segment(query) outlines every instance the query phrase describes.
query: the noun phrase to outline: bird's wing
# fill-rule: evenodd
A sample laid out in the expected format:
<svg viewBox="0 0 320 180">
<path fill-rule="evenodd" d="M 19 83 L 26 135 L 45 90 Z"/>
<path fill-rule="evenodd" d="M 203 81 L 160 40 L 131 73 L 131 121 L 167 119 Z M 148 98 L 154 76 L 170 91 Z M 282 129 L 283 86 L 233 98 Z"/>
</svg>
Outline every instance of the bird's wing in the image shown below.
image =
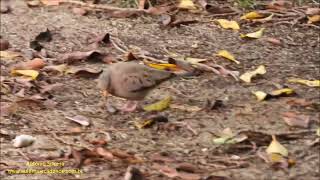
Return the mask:
<svg viewBox="0 0 320 180">
<path fill-rule="evenodd" d="M 151 88 L 157 85 L 156 81 L 146 72 L 132 72 L 132 73 L 124 75 L 122 85 L 127 89 L 130 91 L 134 92 L 146 90 Z"/>
</svg>

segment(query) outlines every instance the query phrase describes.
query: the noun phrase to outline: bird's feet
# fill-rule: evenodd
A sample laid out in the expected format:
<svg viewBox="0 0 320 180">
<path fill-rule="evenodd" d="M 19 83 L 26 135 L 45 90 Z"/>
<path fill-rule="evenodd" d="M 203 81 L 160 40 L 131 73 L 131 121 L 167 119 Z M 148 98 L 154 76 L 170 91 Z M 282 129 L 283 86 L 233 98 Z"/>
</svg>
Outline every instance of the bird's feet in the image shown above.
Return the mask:
<svg viewBox="0 0 320 180">
<path fill-rule="evenodd" d="M 136 101 L 128 101 L 127 103 L 122 106 L 120 110 L 124 112 L 132 112 L 136 110 L 138 106 L 138 102 Z"/>
</svg>

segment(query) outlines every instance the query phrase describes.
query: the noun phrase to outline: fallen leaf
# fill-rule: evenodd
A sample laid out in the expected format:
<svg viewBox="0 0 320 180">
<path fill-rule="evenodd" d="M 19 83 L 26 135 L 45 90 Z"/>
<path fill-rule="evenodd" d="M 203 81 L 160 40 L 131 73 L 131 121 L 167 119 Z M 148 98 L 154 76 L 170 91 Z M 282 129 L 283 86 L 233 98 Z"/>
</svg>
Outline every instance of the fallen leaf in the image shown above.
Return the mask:
<svg viewBox="0 0 320 180">
<path fill-rule="evenodd" d="M 309 80 L 294 78 L 290 79 L 289 78 L 288 82 L 295 83 L 297 83 L 309 86 L 310 87 L 320 87 L 320 80 Z"/>
<path fill-rule="evenodd" d="M 256 97 L 258 101 L 262 101 L 265 100 L 268 94 L 262 91 L 256 91 L 252 92 Z"/>
<path fill-rule="evenodd" d="M 177 66 L 175 64 L 171 64 L 161 63 L 163 64 L 159 63 L 161 64 L 148 63 L 147 66 L 157 69 L 161 70 L 165 70 L 174 71 L 178 70 Z"/>
<path fill-rule="evenodd" d="M 222 28 L 227 29 L 239 30 L 240 28 L 240 27 L 236 21 L 231 20 L 231 21 L 224 19 L 218 19 L 216 20 Z"/>
<path fill-rule="evenodd" d="M 269 94 L 274 97 L 283 96 L 285 96 L 290 95 L 295 93 L 293 89 L 288 88 L 285 88 L 281 89 L 275 90 L 270 93 Z"/>
<path fill-rule="evenodd" d="M 181 9 L 193 10 L 197 9 L 195 5 L 192 0 L 180 0 L 180 3 L 176 6 Z"/>
<path fill-rule="evenodd" d="M 314 15 L 312 16 L 308 16 L 308 24 L 311 24 L 315 23 L 320 22 L 320 15 Z"/>
<path fill-rule="evenodd" d="M 12 60 L 17 57 L 22 57 L 22 55 L 20 53 L 11 51 L 0 51 L 0 56 L 1 60 Z"/>
<path fill-rule="evenodd" d="M 288 151 L 284 146 L 279 143 L 274 135 L 272 135 L 272 141 L 266 150 L 267 153 L 269 154 L 276 153 L 274 154 L 279 154 L 285 157 L 289 156 L 288 155 Z"/>
<path fill-rule="evenodd" d="M 13 66 L 13 69 L 26 70 L 38 70 L 44 67 L 46 64 L 44 60 L 39 58 L 35 58 L 35 59 L 24 62 L 19 63 Z"/>
<path fill-rule="evenodd" d="M 246 34 L 245 35 L 243 34 L 240 35 L 241 38 L 252 38 L 257 39 L 262 37 L 263 33 L 265 28 L 261 28 L 261 29 L 255 32 Z"/>
<path fill-rule="evenodd" d="M 35 37 L 35 41 L 42 42 L 50 42 L 52 39 L 52 35 L 49 29 L 45 30 L 47 31 L 41 32 Z"/>
<path fill-rule="evenodd" d="M 308 128 L 310 123 L 310 116 L 303 115 L 301 114 L 297 114 L 293 112 L 286 112 L 282 114 L 284 116 L 282 117 L 286 123 L 290 126 L 306 128 Z"/>
<path fill-rule="evenodd" d="M 248 137 L 246 135 L 242 134 L 234 134 L 231 130 L 230 128 L 227 128 L 223 130 L 219 136 L 221 137 L 217 138 L 214 138 L 213 141 L 214 144 L 222 145 L 223 144 L 235 144 L 243 141 L 247 139 Z"/>
<path fill-rule="evenodd" d="M 156 164 L 155 165 L 154 163 L 153 168 L 158 170 L 163 174 L 170 178 L 180 178 L 184 180 L 200 180 L 201 178 L 201 176 L 197 174 L 191 173 L 178 172 L 175 168 L 170 168 L 172 167 Z"/>
<path fill-rule="evenodd" d="M 186 57 L 185 60 L 186 61 L 192 64 L 195 64 L 204 62 L 209 61 L 207 59 L 197 58 L 190 57 Z"/>
<path fill-rule="evenodd" d="M 247 13 L 239 18 L 242 20 L 246 20 L 259 19 L 264 17 L 265 16 L 257 12 L 254 11 L 252 12 Z"/>
<path fill-rule="evenodd" d="M 154 7 L 150 7 L 145 11 L 149 14 L 154 15 L 159 15 L 166 14 L 164 13 L 171 11 L 169 10 L 173 9 L 173 6 L 152 6 Z"/>
<path fill-rule="evenodd" d="M 65 71 L 65 74 L 73 74 L 78 77 L 89 78 L 97 78 L 102 72 L 102 70 L 97 70 L 89 68 L 70 68 Z"/>
<path fill-rule="evenodd" d="M 81 115 L 77 115 L 73 117 L 70 117 L 66 116 L 66 118 L 79 124 L 83 126 L 89 126 L 90 124 L 89 119 L 86 117 Z"/>
<path fill-rule="evenodd" d="M 38 77 L 39 73 L 38 71 L 34 70 L 13 70 L 12 69 L 11 74 L 15 76 L 17 75 L 21 75 L 31 77 L 32 80 L 34 80 Z"/>
<path fill-rule="evenodd" d="M 52 84 L 49 84 L 42 86 L 39 87 L 41 88 L 40 91 L 42 94 L 52 91 L 56 90 L 62 87 L 64 85 L 61 83 L 56 83 Z"/>
<path fill-rule="evenodd" d="M 227 51 L 225 50 L 220 50 L 219 52 L 218 50 L 217 56 L 223 57 L 234 62 L 238 64 L 240 64 L 240 62 L 235 59 L 234 56 Z"/>
<path fill-rule="evenodd" d="M 275 14 L 272 14 L 264 18 L 260 19 L 255 19 L 251 21 L 255 22 L 259 22 L 263 23 L 266 22 L 271 21 L 274 15 Z"/>
<path fill-rule="evenodd" d="M 170 106 L 171 98 L 172 100 L 171 96 L 169 96 L 153 104 L 147 105 L 142 108 L 146 111 L 161 111 L 166 109 Z"/>
<path fill-rule="evenodd" d="M 266 70 L 264 65 L 260 65 L 256 70 L 247 72 L 243 74 L 239 77 L 240 79 L 247 83 L 251 83 L 251 79 L 257 75 L 262 75 L 266 73 Z"/>
<path fill-rule="evenodd" d="M 94 50 L 90 51 L 84 52 L 78 52 L 80 51 L 64 54 L 60 59 L 60 61 L 63 63 L 71 64 L 71 63 L 79 61 L 84 60 L 95 62 L 102 62 L 106 55 L 98 51 Z"/>
<path fill-rule="evenodd" d="M 168 118 L 164 116 L 154 115 L 152 116 L 147 118 L 141 121 L 137 121 L 134 123 L 137 128 L 139 129 L 146 128 L 150 127 L 156 123 L 161 122 L 168 122 Z"/>
<path fill-rule="evenodd" d="M 0 37 L 0 51 L 3 51 L 8 49 L 9 48 L 10 44 L 8 40 L 2 39 Z"/>
<path fill-rule="evenodd" d="M 317 136 L 320 136 L 320 127 L 318 127 L 316 133 Z"/>
</svg>

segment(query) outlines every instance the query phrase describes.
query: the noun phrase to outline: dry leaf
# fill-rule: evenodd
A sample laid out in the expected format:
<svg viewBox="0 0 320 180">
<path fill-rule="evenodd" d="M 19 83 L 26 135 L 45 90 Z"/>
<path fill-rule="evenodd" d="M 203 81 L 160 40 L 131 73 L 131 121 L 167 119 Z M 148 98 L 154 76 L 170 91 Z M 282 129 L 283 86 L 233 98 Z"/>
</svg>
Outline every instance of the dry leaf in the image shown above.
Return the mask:
<svg viewBox="0 0 320 180">
<path fill-rule="evenodd" d="M 320 22 L 320 15 L 315 15 L 311 16 L 308 16 L 308 24 L 310 24 Z"/>
<path fill-rule="evenodd" d="M 256 97 L 258 101 L 262 101 L 266 98 L 268 94 L 262 91 L 256 91 L 252 92 Z"/>
<path fill-rule="evenodd" d="M 180 2 L 177 7 L 181 9 L 194 10 L 196 10 L 197 9 L 195 5 L 192 0 L 180 0 Z"/>
<path fill-rule="evenodd" d="M 268 37 L 270 38 L 265 38 L 265 40 L 275 45 L 281 45 L 282 44 L 280 40 L 275 38 L 272 38 Z"/>
<path fill-rule="evenodd" d="M 74 14 L 82 16 L 86 15 L 88 12 L 87 13 L 86 9 L 82 8 L 73 8 L 72 11 Z"/>
<path fill-rule="evenodd" d="M 160 64 L 148 63 L 147 65 L 150 67 L 161 70 L 165 70 L 176 71 L 178 70 L 178 67 L 174 64 L 165 64 L 167 63 Z"/>
<path fill-rule="evenodd" d="M 295 112 L 286 112 L 282 114 L 284 116 L 282 117 L 286 123 L 290 126 L 300 127 L 304 128 L 308 128 L 309 126 L 310 120 L 310 116 L 303 115 L 294 113 Z"/>
<path fill-rule="evenodd" d="M 262 75 L 266 73 L 266 70 L 264 65 L 260 65 L 256 70 L 247 72 L 241 75 L 240 78 L 240 79 L 244 81 L 244 82 L 251 83 L 251 79 L 257 75 Z"/>
<path fill-rule="evenodd" d="M 11 51 L 0 51 L 0 56 L 1 60 L 12 60 L 17 57 L 22 57 L 22 55 L 20 53 Z"/>
<path fill-rule="evenodd" d="M 274 15 L 275 14 L 272 14 L 267 17 L 260 19 L 256 19 L 252 21 L 256 22 L 260 22 L 263 23 L 269 21 L 271 21 Z"/>
<path fill-rule="evenodd" d="M 161 111 L 167 109 L 169 106 L 172 98 L 169 96 L 153 104 L 147 105 L 142 108 L 146 111 Z"/>
<path fill-rule="evenodd" d="M 186 61 L 192 64 L 195 64 L 207 61 L 207 59 L 195 58 L 190 57 L 186 57 L 185 60 Z"/>
<path fill-rule="evenodd" d="M 317 136 L 320 136 L 320 127 L 318 127 L 316 133 Z"/>
<path fill-rule="evenodd" d="M 245 35 L 243 34 L 240 35 L 241 38 L 252 38 L 257 39 L 262 37 L 263 33 L 263 32 L 265 28 L 261 28 L 261 29 L 255 32 L 246 34 Z"/>
<path fill-rule="evenodd" d="M 284 146 L 279 143 L 274 135 L 272 137 L 272 141 L 266 150 L 267 153 L 269 154 L 273 153 L 277 154 L 281 154 L 282 156 L 287 157 L 288 155 L 288 151 Z"/>
<path fill-rule="evenodd" d="M 236 21 L 232 21 L 231 19 L 231 21 L 224 19 L 220 19 L 216 20 L 222 28 L 227 29 L 239 30 L 240 28 L 240 27 Z"/>
<path fill-rule="evenodd" d="M 246 14 L 240 17 L 240 19 L 245 20 L 259 19 L 264 17 L 265 16 L 257 12 L 253 11 L 253 12 L 246 13 Z"/>
<path fill-rule="evenodd" d="M 15 113 L 17 111 L 18 107 L 16 103 L 10 103 L 0 102 L 0 114 L 1 118 L 3 116 L 8 116 Z"/>
<path fill-rule="evenodd" d="M 289 78 L 288 82 L 295 83 L 303 84 L 308 86 L 311 87 L 320 87 L 320 80 L 309 80 L 294 78 L 290 79 Z"/>
<path fill-rule="evenodd" d="M 273 91 L 270 93 L 269 94 L 274 97 L 281 96 L 285 96 L 290 95 L 295 93 L 293 89 L 288 88 L 285 88 L 281 89 Z"/>
<path fill-rule="evenodd" d="M 152 115 L 151 117 L 147 118 L 146 119 L 141 121 L 137 121 L 134 123 L 137 128 L 139 129 L 151 127 L 153 125 L 158 122 L 168 122 L 168 121 L 167 117 L 159 115 Z"/>
<path fill-rule="evenodd" d="M 203 109 L 197 106 L 192 106 L 180 105 L 176 104 L 172 104 L 171 103 L 170 108 L 177 109 L 184 111 L 191 112 L 197 112 L 202 110 Z"/>
<path fill-rule="evenodd" d="M 109 151 L 105 149 L 102 147 L 97 147 L 95 150 L 98 154 L 104 158 L 104 159 L 112 161 L 114 158 L 113 154 Z"/>
<path fill-rule="evenodd" d="M 66 118 L 70 120 L 75 122 L 84 126 L 89 126 L 90 124 L 89 119 L 86 117 L 81 115 L 77 115 L 73 117 L 69 117 L 67 115 Z"/>
<path fill-rule="evenodd" d="M 223 57 L 234 62 L 238 64 L 240 64 L 240 62 L 235 59 L 234 56 L 227 51 L 225 50 L 220 50 L 217 54 L 217 56 Z"/>
<path fill-rule="evenodd" d="M 307 8 L 306 12 L 305 12 L 308 16 L 319 15 L 320 15 L 320 8 Z"/>
<path fill-rule="evenodd" d="M 21 75 L 31 77 L 32 80 L 34 80 L 38 77 L 39 73 L 38 71 L 34 70 L 13 70 L 12 69 L 11 74 L 15 76 L 17 75 Z"/>
</svg>

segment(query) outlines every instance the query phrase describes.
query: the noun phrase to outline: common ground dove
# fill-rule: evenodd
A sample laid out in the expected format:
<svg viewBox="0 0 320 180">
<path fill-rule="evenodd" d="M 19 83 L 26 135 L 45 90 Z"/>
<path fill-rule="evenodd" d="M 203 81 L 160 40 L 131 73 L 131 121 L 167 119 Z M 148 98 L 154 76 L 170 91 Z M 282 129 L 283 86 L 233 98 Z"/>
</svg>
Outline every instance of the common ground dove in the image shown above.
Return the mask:
<svg viewBox="0 0 320 180">
<path fill-rule="evenodd" d="M 138 102 L 136 101 L 142 100 L 149 92 L 151 90 L 162 82 L 170 78 L 175 76 L 175 74 L 171 72 L 150 68 L 150 67 L 132 62 L 120 62 L 108 66 L 103 72 L 100 76 L 98 82 L 98 87 L 105 93 L 105 97 L 109 93 L 115 96 L 127 99 L 129 102 L 121 109 L 124 111 L 128 111 L 130 112 L 135 110 L 137 106 Z"/>
</svg>

